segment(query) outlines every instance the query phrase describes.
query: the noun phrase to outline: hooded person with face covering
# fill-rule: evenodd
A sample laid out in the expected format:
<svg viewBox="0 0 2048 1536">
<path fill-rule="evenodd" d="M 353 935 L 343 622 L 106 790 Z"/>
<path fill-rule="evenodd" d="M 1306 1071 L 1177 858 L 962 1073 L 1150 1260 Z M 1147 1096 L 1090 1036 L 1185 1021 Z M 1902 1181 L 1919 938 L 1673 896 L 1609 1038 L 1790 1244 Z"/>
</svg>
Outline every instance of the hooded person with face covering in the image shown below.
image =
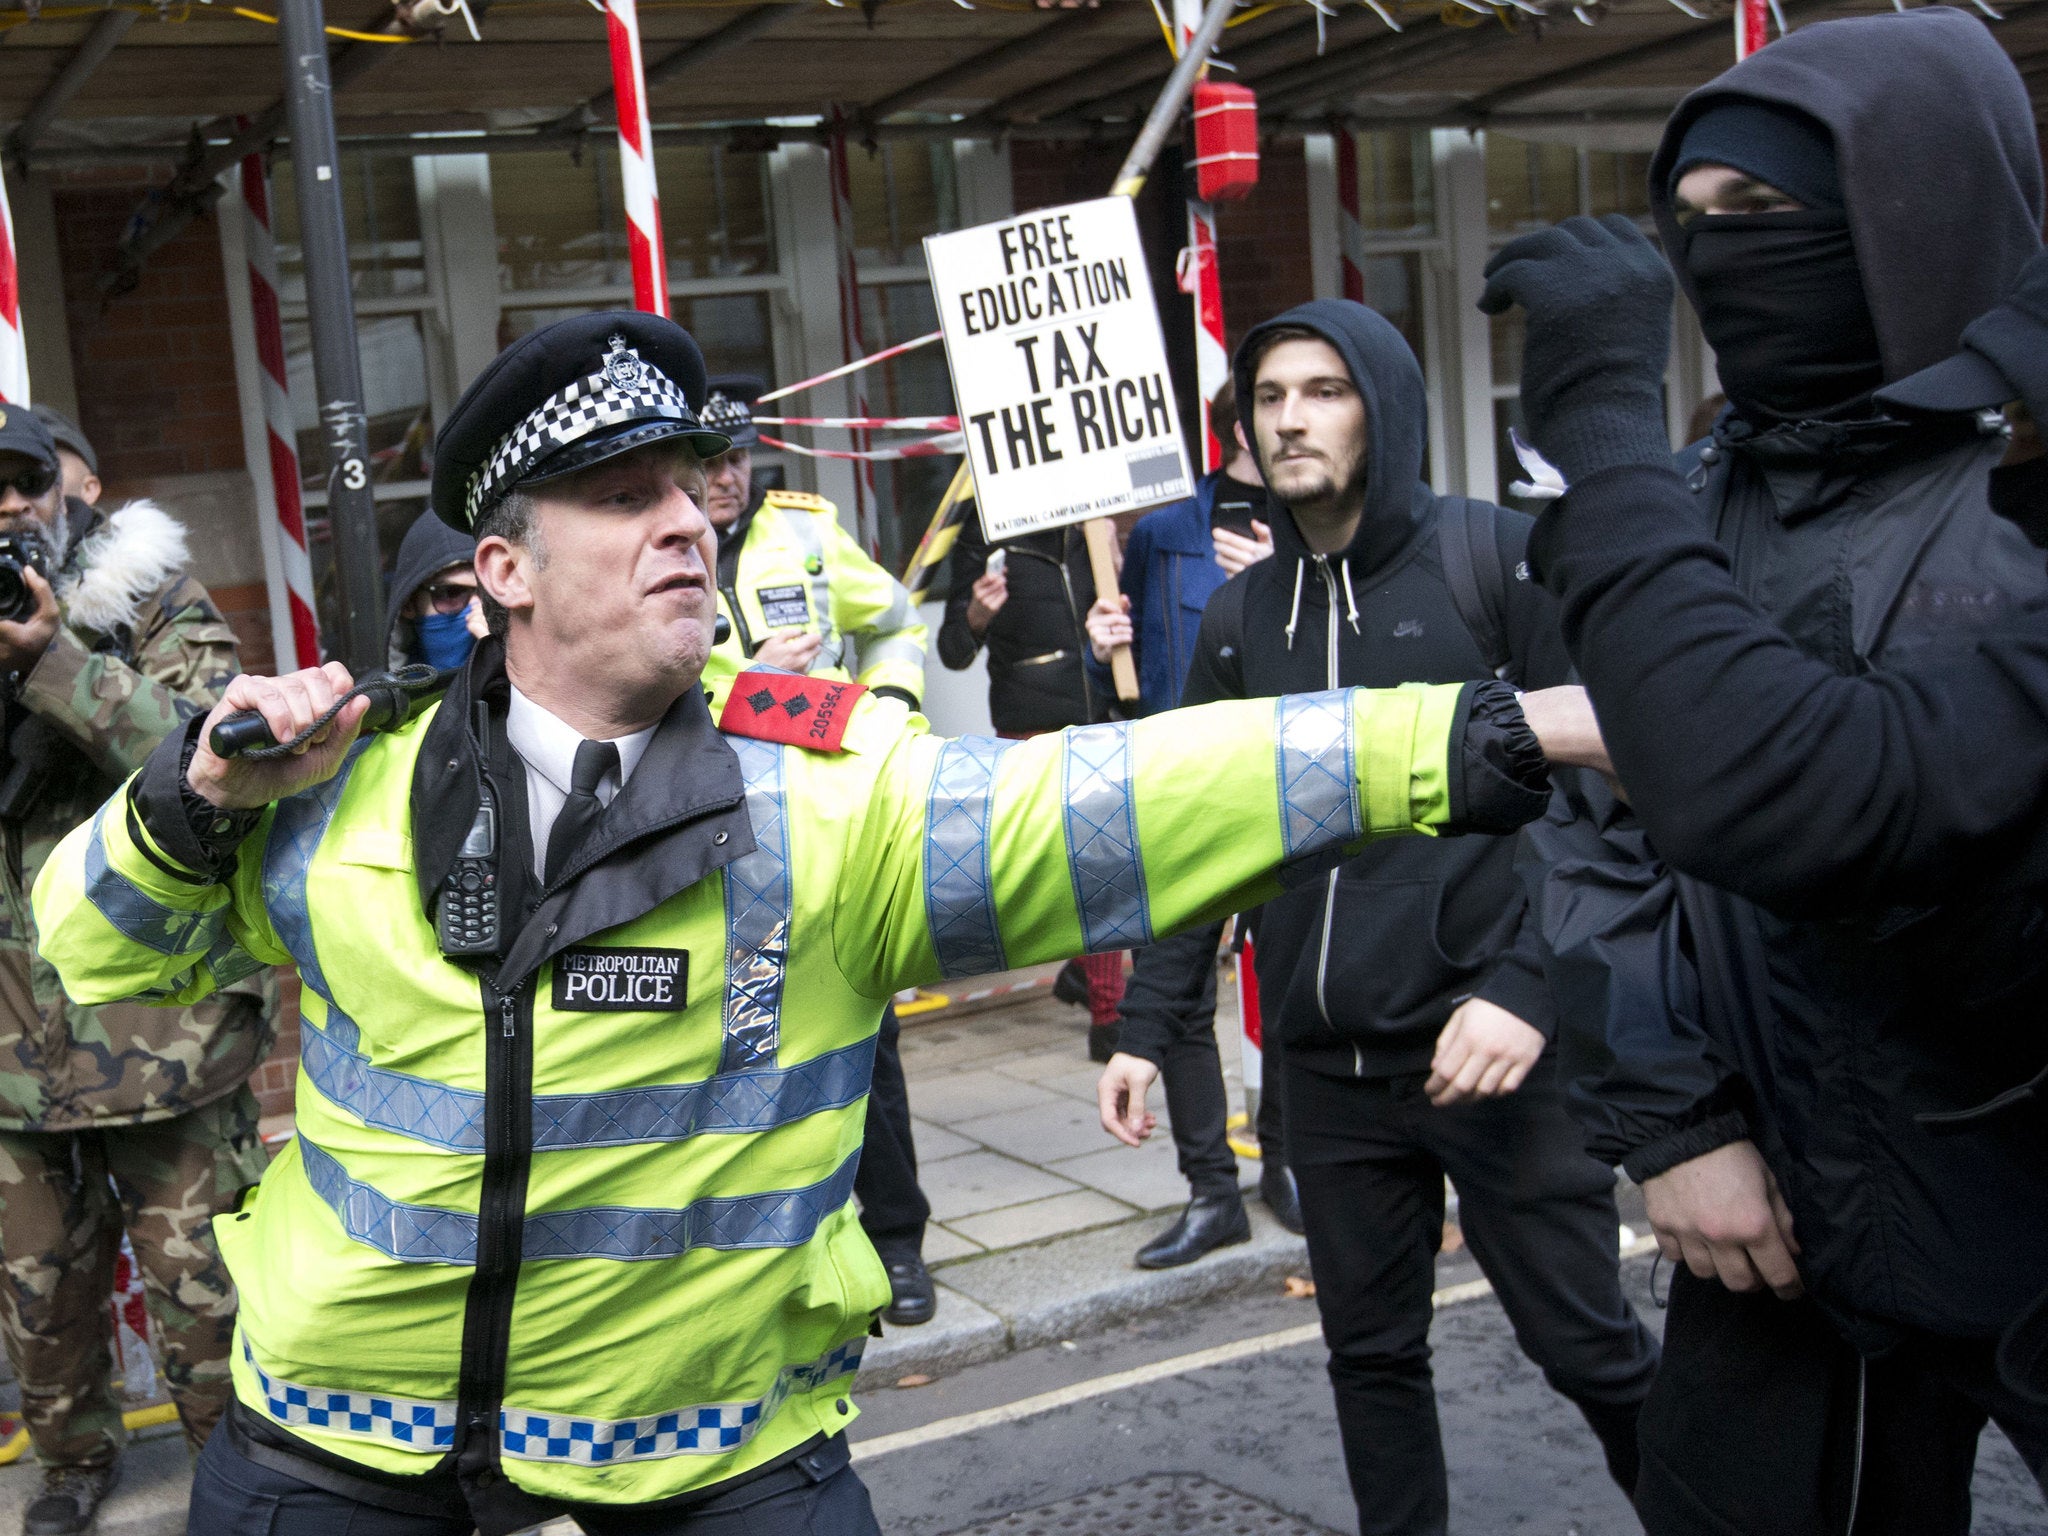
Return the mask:
<svg viewBox="0 0 2048 1536">
<path fill-rule="evenodd" d="M 2009 442 L 1997 411 L 1908 409 L 1889 389 L 1946 357 L 2039 248 L 2043 182 L 2027 93 L 2005 55 L 1974 18 L 1942 8 L 1810 26 L 1752 57 L 1683 103 L 1652 166 L 1651 194 L 1671 264 L 1698 310 L 1732 407 L 1672 468 L 1655 411 L 1671 289 L 1633 229 L 1581 220 L 1510 245 L 1495 258 L 1482 307 L 1530 310 L 1525 396 L 1537 442 L 1571 487 L 1530 541 L 1537 572 L 1564 593 L 1565 625 L 1650 832 L 1613 822 L 1605 847 L 1546 865 L 1540 900 L 1590 1144 L 1643 1183 L 1651 1222 L 1677 1270 L 1660 1377 L 1643 1415 L 1638 1511 L 1652 1533 L 1966 1532 L 1979 1431 L 1995 1420 L 2039 1478 L 2048 1468 L 2048 1402 L 1997 1370 L 1996 1347 L 2048 1278 L 2048 1142 L 2039 1113 L 2010 1092 L 2043 1073 L 2048 901 L 2037 884 L 1943 879 L 1925 816 L 1896 792 L 1926 755 L 1850 764 L 1825 747 L 1857 710 L 1968 722 L 1923 705 L 1944 658 L 1975 649 L 2048 596 L 2040 552 L 1997 510 Z M 1730 688 L 1796 669 L 1792 649 L 1842 677 L 1805 712 L 1759 699 L 1773 733 L 1717 731 Z M 1695 828 L 1719 819 L 1776 828 L 1778 852 L 1747 835 L 1748 869 L 1705 855 Z M 1925 892 L 1854 886 L 1855 869 L 1892 867 L 1902 847 L 1936 873 Z M 1778 807 L 1814 801 L 1813 775 L 1837 786 L 1840 815 L 1790 822 Z M 1650 564 L 1614 560 L 1632 522 L 1664 551 Z M 1661 870 L 1655 840 L 1664 837 L 1717 883 Z M 1693 564 L 1685 603 L 1662 580 L 1682 543 Z M 1889 679 L 1884 699 L 1847 700 L 1847 679 Z M 1896 826 L 1864 830 L 1868 805 L 1897 807 Z M 1665 742 L 1647 750 L 1645 708 L 1662 709 Z M 1656 702 L 1615 685 L 1632 666 Z M 1672 708 L 1679 673 L 1701 709 Z M 1701 807 L 1669 792 L 1681 778 L 1700 787 Z"/>
</svg>

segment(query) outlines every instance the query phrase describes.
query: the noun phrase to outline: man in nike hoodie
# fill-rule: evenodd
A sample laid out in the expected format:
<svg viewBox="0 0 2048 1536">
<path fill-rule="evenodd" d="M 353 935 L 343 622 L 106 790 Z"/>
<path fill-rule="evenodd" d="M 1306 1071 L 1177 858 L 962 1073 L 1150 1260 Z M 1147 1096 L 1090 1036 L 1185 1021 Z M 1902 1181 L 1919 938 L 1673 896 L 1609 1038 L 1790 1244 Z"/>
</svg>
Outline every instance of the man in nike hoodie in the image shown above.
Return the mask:
<svg viewBox="0 0 2048 1536">
<path fill-rule="evenodd" d="M 1613 1175 L 1588 1156 L 1560 1100 L 1547 1040 L 1555 1024 L 1510 838 L 1458 837 L 1376 846 L 1341 862 L 1294 870 L 1289 890 L 1258 914 L 1258 986 L 1281 1042 L 1289 1165 L 1296 1171 L 1348 1470 L 1363 1536 L 1444 1532 L 1448 1497 L 1427 1345 L 1435 1256 L 1441 1240 L 1446 1172 L 1459 1190 L 1461 1227 L 1531 1357 L 1588 1418 L 1624 1491 L 1635 1483 L 1635 1420 L 1657 1365 L 1657 1348 L 1619 1291 Z M 1385 318 L 1355 302 L 1323 300 L 1300 306 L 1250 331 L 1234 359 L 1240 418 L 1271 492 L 1276 555 L 1237 575 L 1209 601 L 1182 701 L 1489 678 L 1488 652 L 1505 650 L 1507 677 L 1524 688 L 1563 682 L 1568 669 L 1552 603 L 1521 567 L 1528 517 L 1435 495 L 1420 481 L 1425 433 L 1424 381 L 1408 344 Z M 1171 1025 L 1167 1006 L 1131 1005 L 1100 1090 L 1105 1129 L 1134 1145 L 1152 1128 L 1143 1104 Z M 1161 1001 L 1201 983 L 1218 939 L 1209 928 L 1140 951 L 1134 996 Z M 1476 636 L 1445 573 L 1447 552 L 1494 540 L 1465 563 L 1504 572 L 1490 603 L 1498 633 Z M 1480 531 L 1461 544 L 1439 528 L 1448 518 Z"/>
</svg>

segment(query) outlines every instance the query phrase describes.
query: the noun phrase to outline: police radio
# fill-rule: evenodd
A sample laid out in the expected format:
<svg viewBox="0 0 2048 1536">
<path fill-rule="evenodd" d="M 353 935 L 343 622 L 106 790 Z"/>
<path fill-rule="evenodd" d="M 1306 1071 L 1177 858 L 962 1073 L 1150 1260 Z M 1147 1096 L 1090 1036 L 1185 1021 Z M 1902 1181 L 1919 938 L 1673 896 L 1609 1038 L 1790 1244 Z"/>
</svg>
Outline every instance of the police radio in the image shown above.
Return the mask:
<svg viewBox="0 0 2048 1536">
<path fill-rule="evenodd" d="M 493 957 L 498 953 L 500 937 L 500 894 L 497 875 L 497 815 L 488 785 L 483 790 L 475 818 L 440 889 L 435 929 L 441 954 L 451 958 Z"/>
</svg>

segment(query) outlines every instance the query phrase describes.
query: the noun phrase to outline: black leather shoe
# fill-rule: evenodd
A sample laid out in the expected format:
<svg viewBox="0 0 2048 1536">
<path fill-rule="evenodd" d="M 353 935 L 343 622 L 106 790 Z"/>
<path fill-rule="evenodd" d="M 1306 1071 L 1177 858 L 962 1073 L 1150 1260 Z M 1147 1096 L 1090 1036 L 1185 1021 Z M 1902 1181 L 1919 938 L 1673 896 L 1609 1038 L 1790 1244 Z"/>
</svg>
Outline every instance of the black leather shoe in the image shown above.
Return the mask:
<svg viewBox="0 0 2048 1536">
<path fill-rule="evenodd" d="M 1051 989 L 1053 997 L 1057 1000 L 1070 1005 L 1085 1005 L 1090 998 L 1087 977 L 1078 959 L 1069 959 L 1055 976 Z"/>
<path fill-rule="evenodd" d="M 936 1313 L 935 1287 L 921 1258 L 911 1257 L 886 1260 L 886 1267 L 892 1289 L 892 1301 L 882 1314 L 884 1321 L 897 1326 L 916 1326 L 929 1322 Z"/>
<path fill-rule="evenodd" d="M 1259 1184 L 1259 1196 L 1279 1223 L 1292 1234 L 1301 1235 L 1305 1230 L 1295 1178 L 1290 1169 L 1278 1162 L 1267 1162 L 1262 1168 Z"/>
<path fill-rule="evenodd" d="M 1136 1264 L 1145 1269 L 1163 1269 L 1188 1264 L 1217 1248 L 1250 1241 L 1251 1229 L 1241 1197 L 1234 1191 L 1228 1195 L 1193 1199 L 1173 1225 L 1137 1252 Z"/>
<path fill-rule="evenodd" d="M 119 1480 L 119 1467 L 117 1463 L 101 1467 L 58 1466 L 44 1469 L 42 1492 L 26 1507 L 23 1519 L 23 1536 L 77 1536 L 91 1527 L 98 1508 Z"/>
</svg>

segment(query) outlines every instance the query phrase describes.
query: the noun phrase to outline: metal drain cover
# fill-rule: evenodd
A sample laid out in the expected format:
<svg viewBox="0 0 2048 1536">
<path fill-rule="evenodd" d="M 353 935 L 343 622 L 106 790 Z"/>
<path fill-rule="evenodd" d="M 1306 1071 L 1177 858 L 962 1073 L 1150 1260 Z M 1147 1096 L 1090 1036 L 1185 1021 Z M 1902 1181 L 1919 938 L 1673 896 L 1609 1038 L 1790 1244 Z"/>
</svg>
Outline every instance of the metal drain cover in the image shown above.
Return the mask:
<svg viewBox="0 0 2048 1536">
<path fill-rule="evenodd" d="M 954 1536 L 1198 1536 L 1330 1536 L 1323 1528 L 1196 1474 L 1157 1474 L 1003 1517 L 957 1532 Z"/>
</svg>

